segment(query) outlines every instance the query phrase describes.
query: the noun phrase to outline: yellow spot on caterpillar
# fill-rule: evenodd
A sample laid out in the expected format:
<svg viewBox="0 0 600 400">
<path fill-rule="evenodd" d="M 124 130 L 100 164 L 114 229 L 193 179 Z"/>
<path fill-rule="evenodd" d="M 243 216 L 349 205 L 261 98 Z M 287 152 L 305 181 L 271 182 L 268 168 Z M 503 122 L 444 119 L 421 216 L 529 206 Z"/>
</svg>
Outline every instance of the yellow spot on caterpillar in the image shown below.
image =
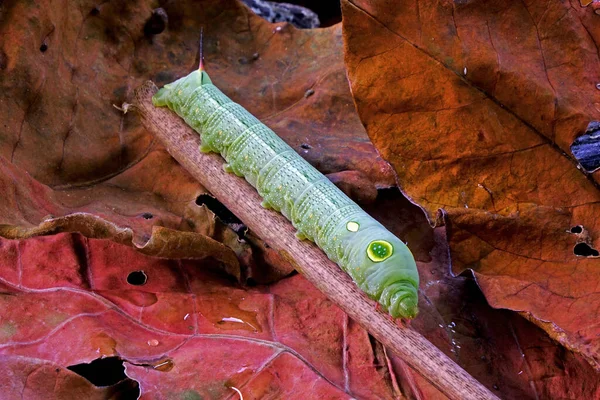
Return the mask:
<svg viewBox="0 0 600 400">
<path fill-rule="evenodd" d="M 357 222 L 351 221 L 349 221 L 346 226 L 347 230 L 351 232 L 356 232 L 358 231 L 360 226 Z"/>
</svg>

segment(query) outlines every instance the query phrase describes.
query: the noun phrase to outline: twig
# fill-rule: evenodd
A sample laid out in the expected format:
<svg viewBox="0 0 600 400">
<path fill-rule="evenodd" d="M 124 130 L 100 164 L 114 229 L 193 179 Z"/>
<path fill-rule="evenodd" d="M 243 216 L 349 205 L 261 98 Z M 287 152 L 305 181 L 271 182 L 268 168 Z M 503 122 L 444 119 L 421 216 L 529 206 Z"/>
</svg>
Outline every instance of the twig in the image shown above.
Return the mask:
<svg viewBox="0 0 600 400">
<path fill-rule="evenodd" d="M 261 199 L 255 189 L 242 178 L 225 172 L 222 167 L 224 160 L 215 153 L 206 154 L 199 151 L 200 137 L 175 114 L 165 108 L 155 108 L 150 99 L 157 89 L 153 82 L 148 82 L 135 91 L 134 108 L 140 114 L 144 126 L 160 140 L 174 158 L 194 177 L 252 230 L 287 260 L 314 285 L 384 345 L 402 358 L 405 362 L 418 371 L 442 392 L 452 399 L 498 399 L 490 391 L 417 332 L 397 326 L 384 312 L 377 310 L 346 274 L 313 243 L 296 239 L 294 227 L 279 213 L 260 207 Z"/>
</svg>

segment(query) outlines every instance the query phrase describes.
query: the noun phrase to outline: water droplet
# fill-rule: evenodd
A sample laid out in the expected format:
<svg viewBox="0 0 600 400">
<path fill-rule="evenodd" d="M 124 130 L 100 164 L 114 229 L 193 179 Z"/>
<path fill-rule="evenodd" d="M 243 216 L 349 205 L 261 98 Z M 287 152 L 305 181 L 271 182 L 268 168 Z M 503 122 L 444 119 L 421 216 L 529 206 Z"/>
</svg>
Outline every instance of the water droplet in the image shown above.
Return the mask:
<svg viewBox="0 0 600 400">
<path fill-rule="evenodd" d="M 220 302 L 220 306 L 212 312 L 208 310 L 203 311 L 203 315 L 213 323 L 216 328 L 227 330 L 239 330 L 241 329 L 253 332 L 262 332 L 261 326 L 257 319 L 257 312 L 245 310 L 241 307 L 242 299 L 230 299 L 226 300 Z"/>
<path fill-rule="evenodd" d="M 148 345 L 154 347 L 158 346 L 159 342 L 159 341 L 155 339 L 151 339 L 147 341 Z"/>
<path fill-rule="evenodd" d="M 255 326 L 250 323 L 239 318 L 233 317 L 224 317 L 217 323 L 220 325 L 228 323 L 240 324 L 236 327 L 232 327 L 228 329 L 244 329 L 249 330 L 248 327 L 255 332 L 258 332 L 258 330 Z"/>
<path fill-rule="evenodd" d="M 244 321 L 238 318 L 232 317 L 225 317 L 221 319 L 221 321 L 226 322 L 231 322 L 244 323 Z"/>
<path fill-rule="evenodd" d="M 174 366 L 174 363 L 172 359 L 167 358 L 167 359 L 162 360 L 155 364 L 153 366 L 154 369 L 163 372 L 167 372 L 172 370 Z"/>
</svg>

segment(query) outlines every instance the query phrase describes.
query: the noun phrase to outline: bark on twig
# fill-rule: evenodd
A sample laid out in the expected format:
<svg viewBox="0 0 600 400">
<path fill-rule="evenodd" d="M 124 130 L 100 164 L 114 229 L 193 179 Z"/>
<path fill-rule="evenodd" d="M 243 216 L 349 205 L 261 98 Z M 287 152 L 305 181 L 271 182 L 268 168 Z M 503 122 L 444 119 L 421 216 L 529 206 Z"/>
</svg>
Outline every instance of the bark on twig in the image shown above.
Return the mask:
<svg viewBox="0 0 600 400">
<path fill-rule="evenodd" d="M 242 178 L 226 173 L 222 167 L 224 161 L 217 153 L 204 154 L 199 151 L 200 137 L 175 114 L 165 108 L 155 108 L 150 101 L 157 88 L 152 82 L 148 82 L 136 90 L 133 106 L 140 114 L 144 126 L 162 142 L 172 156 L 194 177 L 262 239 L 293 264 L 298 271 L 379 341 L 398 355 L 450 398 L 455 399 L 496 399 L 498 398 L 420 334 L 410 329 L 397 326 L 386 313 L 377 310 L 346 274 L 334 263 L 312 242 L 295 239 L 295 230 L 289 221 L 279 213 L 260 207 L 261 199 L 256 190 Z"/>
</svg>

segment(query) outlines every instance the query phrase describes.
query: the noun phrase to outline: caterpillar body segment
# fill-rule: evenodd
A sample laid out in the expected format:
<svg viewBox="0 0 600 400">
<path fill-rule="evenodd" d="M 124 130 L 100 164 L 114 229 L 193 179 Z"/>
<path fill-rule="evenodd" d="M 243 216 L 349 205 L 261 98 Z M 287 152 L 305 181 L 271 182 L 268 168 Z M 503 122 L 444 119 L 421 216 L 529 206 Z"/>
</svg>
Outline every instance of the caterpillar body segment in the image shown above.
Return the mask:
<svg viewBox="0 0 600 400">
<path fill-rule="evenodd" d="M 197 70 L 161 89 L 153 98 L 154 106 L 167 106 L 185 120 L 201 137 L 201 150 L 220 153 L 226 161 L 226 170 L 243 177 L 256 188 L 263 199 L 263 206 L 279 211 L 293 223 L 299 238 L 306 238 L 314 242 L 335 262 L 352 277 L 361 290 L 381 304 L 393 317 L 414 318 L 417 313 L 418 287 L 419 279 L 414 258 L 404 243 L 364 211 L 317 170 L 308 163 L 270 129 L 238 104 L 233 102 L 213 84 L 204 70 Z"/>
</svg>

